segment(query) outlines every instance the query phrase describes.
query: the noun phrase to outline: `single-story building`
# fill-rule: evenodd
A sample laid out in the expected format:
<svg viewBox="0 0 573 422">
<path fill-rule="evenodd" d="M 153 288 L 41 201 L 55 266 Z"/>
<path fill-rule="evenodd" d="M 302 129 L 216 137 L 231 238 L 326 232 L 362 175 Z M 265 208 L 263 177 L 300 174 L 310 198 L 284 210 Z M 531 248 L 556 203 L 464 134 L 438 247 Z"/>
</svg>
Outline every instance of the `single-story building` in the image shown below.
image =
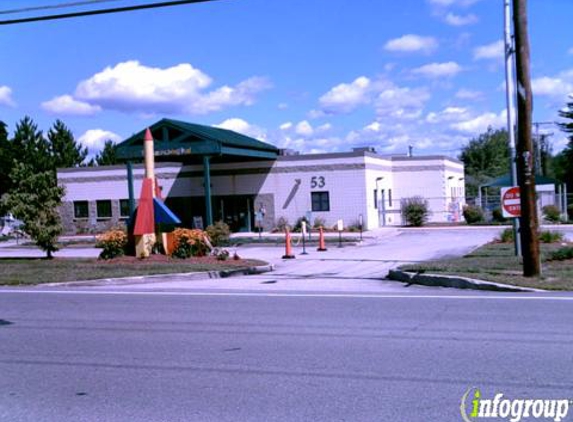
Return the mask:
<svg viewBox="0 0 573 422">
<path fill-rule="evenodd" d="M 149 127 L 153 135 L 156 164 L 155 174 L 167 206 L 189 227 L 204 226 L 220 220 L 229 224 L 234 231 L 254 231 L 259 224 L 267 231 L 275 227 L 280 218 L 293 225 L 300 217 L 307 217 L 313 224 L 317 219 L 330 228 L 341 218 L 346 226 L 363 223 L 364 229 L 403 224 L 400 205 L 404 199 L 416 196 L 424 197 L 429 203 L 431 222 L 455 222 L 461 219 L 461 210 L 465 202 L 463 162 L 444 156 L 379 155 L 371 148 L 356 148 L 348 152 L 317 154 L 301 154 L 287 150 L 280 150 L 269 144 L 229 130 L 164 119 Z M 61 213 L 66 233 L 98 233 L 128 219 L 138 197 L 144 175 L 143 160 L 143 130 L 118 145 L 118 156 L 129 165 L 58 169 L 58 181 L 66 189 Z"/>
</svg>

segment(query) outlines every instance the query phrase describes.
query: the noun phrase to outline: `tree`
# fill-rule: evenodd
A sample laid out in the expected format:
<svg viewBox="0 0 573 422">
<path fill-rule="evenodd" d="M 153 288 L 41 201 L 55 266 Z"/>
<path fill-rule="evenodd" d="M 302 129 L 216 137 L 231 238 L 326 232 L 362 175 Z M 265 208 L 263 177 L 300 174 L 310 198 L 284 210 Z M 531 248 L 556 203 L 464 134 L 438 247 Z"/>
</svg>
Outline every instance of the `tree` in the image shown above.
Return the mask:
<svg viewBox="0 0 573 422">
<path fill-rule="evenodd" d="M 118 162 L 116 147 L 112 140 L 106 140 L 104 146 L 103 150 L 98 153 L 95 158 L 95 163 L 93 159 L 90 165 L 96 165 L 101 166 L 118 164 L 119 160 Z"/>
<path fill-rule="evenodd" d="M 14 158 L 17 162 L 24 163 L 29 166 L 32 172 L 40 173 L 48 171 L 52 173 L 55 180 L 55 166 L 50 151 L 50 144 L 44 137 L 42 132 L 33 121 L 30 117 L 26 116 L 17 124 L 13 139 L 11 141 L 12 147 L 16 154 Z M 18 184 L 17 180 L 13 183 Z"/>
<path fill-rule="evenodd" d="M 76 142 L 72 133 L 61 120 L 56 120 L 53 126 L 48 133 L 48 137 L 54 169 L 60 168 L 81 166 L 86 158 L 88 153 L 87 147 L 83 147 Z"/>
<path fill-rule="evenodd" d="M 554 158 L 553 165 L 556 177 L 567 184 L 569 191 L 573 190 L 573 101 L 567 103 L 567 107 L 559 111 L 559 116 L 570 121 L 558 124 L 563 132 L 567 133 L 569 141 L 566 148 Z"/>
<path fill-rule="evenodd" d="M 464 162 L 466 175 L 466 191 L 469 196 L 476 196 L 478 193 L 479 186 L 494 178 L 507 174 L 510 170 L 509 143 L 509 138 L 507 130 L 503 129 L 494 130 L 490 127 L 486 132 L 481 134 L 476 138 L 471 139 L 469 143 L 463 148 L 459 159 Z"/>
<path fill-rule="evenodd" d="M 4 122 L 0 121 L 0 197 L 10 189 L 11 185 L 10 174 L 11 174 L 13 155 L 13 151 L 12 146 L 8 139 L 8 133 Z"/>
<path fill-rule="evenodd" d="M 2 197 L 1 206 L 9 211 L 17 218 L 23 221 L 23 229 L 40 248 L 47 253 L 47 258 L 52 258 L 52 253 L 58 250 L 57 243 L 58 236 L 62 233 L 63 229 L 58 209 L 61 204 L 65 189 L 54 184 L 54 175 L 52 171 L 37 172 L 30 166 L 23 163 L 17 163 L 14 167 L 12 173 L 12 179 L 14 186 L 11 191 Z"/>
</svg>

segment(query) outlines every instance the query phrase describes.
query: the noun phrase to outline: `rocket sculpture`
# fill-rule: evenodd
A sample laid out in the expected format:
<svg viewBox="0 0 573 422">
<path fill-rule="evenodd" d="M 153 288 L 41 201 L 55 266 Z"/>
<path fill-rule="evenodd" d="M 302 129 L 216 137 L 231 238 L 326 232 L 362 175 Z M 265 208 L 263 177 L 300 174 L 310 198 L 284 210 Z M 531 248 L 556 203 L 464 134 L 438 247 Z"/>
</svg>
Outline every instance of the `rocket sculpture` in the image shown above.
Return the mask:
<svg viewBox="0 0 573 422">
<path fill-rule="evenodd" d="M 136 256 L 142 258 L 149 257 L 156 242 L 156 223 L 164 223 L 174 225 L 182 223 L 165 205 L 161 199 L 160 189 L 155 178 L 154 147 L 154 141 L 151 132 L 148 127 L 145 132 L 144 141 L 144 150 L 145 176 L 142 183 L 141 191 L 133 233 L 135 237 Z M 166 247 L 165 235 L 163 233 L 164 244 Z"/>
</svg>

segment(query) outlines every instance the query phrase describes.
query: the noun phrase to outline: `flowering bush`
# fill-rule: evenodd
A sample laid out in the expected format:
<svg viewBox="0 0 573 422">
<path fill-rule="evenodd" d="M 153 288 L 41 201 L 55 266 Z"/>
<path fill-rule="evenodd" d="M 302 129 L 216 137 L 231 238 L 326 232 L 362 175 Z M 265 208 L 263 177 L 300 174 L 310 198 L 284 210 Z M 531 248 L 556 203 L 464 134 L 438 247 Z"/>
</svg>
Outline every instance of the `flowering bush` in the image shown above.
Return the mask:
<svg viewBox="0 0 573 422">
<path fill-rule="evenodd" d="M 209 237 L 204 231 L 196 229 L 188 229 L 180 228 L 173 231 L 174 243 L 174 249 L 172 255 L 175 257 L 184 259 L 193 256 L 205 256 L 212 248 Z"/>
<path fill-rule="evenodd" d="M 128 235 L 122 230 L 116 229 L 112 229 L 97 237 L 96 247 L 103 249 L 99 256 L 100 259 L 112 259 L 116 257 L 124 256 L 128 241 Z"/>
</svg>

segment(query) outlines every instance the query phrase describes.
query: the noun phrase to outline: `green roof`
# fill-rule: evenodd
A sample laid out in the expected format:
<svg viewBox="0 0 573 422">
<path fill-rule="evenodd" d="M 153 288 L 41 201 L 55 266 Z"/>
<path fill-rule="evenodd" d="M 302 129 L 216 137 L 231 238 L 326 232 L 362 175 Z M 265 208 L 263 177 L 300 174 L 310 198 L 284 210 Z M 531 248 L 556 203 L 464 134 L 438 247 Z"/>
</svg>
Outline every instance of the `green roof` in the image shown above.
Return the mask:
<svg viewBox="0 0 573 422">
<path fill-rule="evenodd" d="M 209 155 L 214 156 L 234 156 L 261 159 L 276 159 L 279 151 L 275 146 L 236 132 L 226 129 L 191 123 L 170 119 L 162 119 L 149 127 L 153 135 L 155 151 L 165 157 L 186 155 L 191 156 Z M 143 152 L 143 141 L 145 129 L 144 129 L 117 145 L 118 157 L 124 159 L 142 158 Z"/>
</svg>

